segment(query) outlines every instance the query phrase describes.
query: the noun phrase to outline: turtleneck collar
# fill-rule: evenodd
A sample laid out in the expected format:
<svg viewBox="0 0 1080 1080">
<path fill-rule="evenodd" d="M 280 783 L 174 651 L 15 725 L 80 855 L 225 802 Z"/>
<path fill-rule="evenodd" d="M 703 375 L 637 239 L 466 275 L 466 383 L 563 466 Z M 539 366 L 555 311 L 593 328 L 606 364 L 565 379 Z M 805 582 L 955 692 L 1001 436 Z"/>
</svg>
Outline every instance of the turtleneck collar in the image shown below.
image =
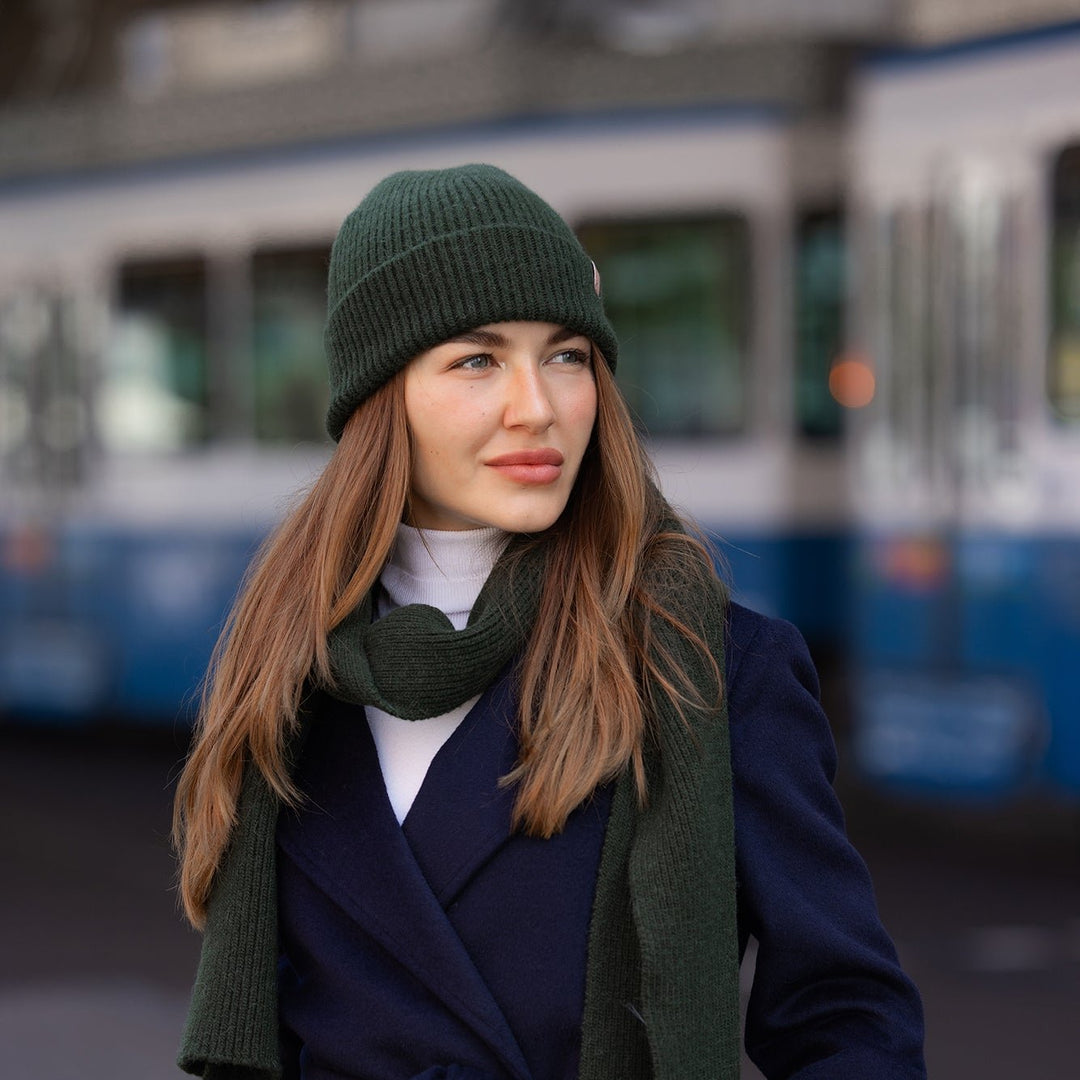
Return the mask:
<svg viewBox="0 0 1080 1080">
<path fill-rule="evenodd" d="M 464 627 L 472 607 L 491 570 L 509 539 L 509 534 L 493 527 L 456 531 L 421 529 L 400 523 L 391 556 L 381 576 L 384 594 L 380 599 L 378 615 L 382 616 L 395 608 L 417 603 L 431 605 L 447 615 L 457 630 Z"/>
</svg>

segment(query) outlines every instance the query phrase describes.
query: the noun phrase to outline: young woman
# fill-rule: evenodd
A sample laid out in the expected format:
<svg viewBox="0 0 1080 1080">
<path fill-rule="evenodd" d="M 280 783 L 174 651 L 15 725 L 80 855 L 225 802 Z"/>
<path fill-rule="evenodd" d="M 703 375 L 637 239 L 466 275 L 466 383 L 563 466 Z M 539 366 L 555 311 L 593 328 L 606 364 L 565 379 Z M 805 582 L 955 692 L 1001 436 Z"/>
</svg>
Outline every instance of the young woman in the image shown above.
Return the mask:
<svg viewBox="0 0 1080 1080">
<path fill-rule="evenodd" d="M 760 942 L 746 1021 L 746 1049 L 768 1078 L 921 1078 L 921 1004 L 878 920 L 866 870 L 848 842 L 830 785 L 835 756 L 806 649 L 795 629 L 728 603 L 706 550 L 659 495 L 612 376 L 618 345 L 602 309 L 598 273 L 566 224 L 537 195 L 494 166 L 393 174 L 345 220 L 331 254 L 327 340 L 331 388 L 328 428 L 339 447 L 308 495 L 264 547 L 215 654 L 196 740 L 176 797 L 183 905 L 206 935 L 180 1065 L 208 1078 L 301 1077 L 311 1080 L 622 1080 L 738 1077 L 739 963 L 750 934 Z"/>
</svg>

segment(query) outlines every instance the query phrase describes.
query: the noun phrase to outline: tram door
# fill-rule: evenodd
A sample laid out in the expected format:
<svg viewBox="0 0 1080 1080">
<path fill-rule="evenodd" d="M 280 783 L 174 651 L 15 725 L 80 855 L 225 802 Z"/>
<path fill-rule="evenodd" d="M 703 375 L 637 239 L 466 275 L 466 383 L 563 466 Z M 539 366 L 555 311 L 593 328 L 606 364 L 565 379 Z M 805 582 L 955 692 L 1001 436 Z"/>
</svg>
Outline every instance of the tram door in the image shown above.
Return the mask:
<svg viewBox="0 0 1080 1080">
<path fill-rule="evenodd" d="M 1013 789 L 1030 774 L 1042 747 L 1042 721 L 1035 669 L 1038 640 L 1035 608 L 1031 602 L 1032 552 L 1023 538 L 1034 506 L 1023 434 L 1027 401 L 1024 338 L 1029 312 L 1021 272 L 1022 202 L 988 169 L 971 162 L 941 170 L 927 200 L 871 209 L 863 215 L 860 251 L 864 265 L 853 330 L 866 343 L 876 379 L 875 398 L 855 425 L 853 479 L 857 526 L 852 650 L 856 675 L 853 726 L 856 758 L 865 774 L 882 785 L 949 795 L 995 796 Z"/>
</svg>

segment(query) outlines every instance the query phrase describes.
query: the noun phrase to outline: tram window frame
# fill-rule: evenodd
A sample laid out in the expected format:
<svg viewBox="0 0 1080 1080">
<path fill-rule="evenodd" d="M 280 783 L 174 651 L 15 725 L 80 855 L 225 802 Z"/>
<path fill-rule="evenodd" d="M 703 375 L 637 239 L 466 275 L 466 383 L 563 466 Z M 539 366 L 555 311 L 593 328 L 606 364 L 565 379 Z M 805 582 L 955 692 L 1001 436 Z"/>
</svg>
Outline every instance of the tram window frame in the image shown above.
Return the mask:
<svg viewBox="0 0 1080 1080">
<path fill-rule="evenodd" d="M 1061 146 L 1051 160 L 1049 174 L 1048 279 L 1048 327 L 1046 367 L 1046 392 L 1052 415 L 1060 425 L 1080 425 L 1080 140 Z"/>
<path fill-rule="evenodd" d="M 253 422 L 253 436 L 260 445 L 326 441 L 324 421 L 328 400 L 323 343 L 323 329 L 326 313 L 326 284 L 331 246 L 329 238 L 325 243 L 279 244 L 258 247 L 251 254 L 251 322 Z M 274 324 L 275 314 L 265 312 L 286 297 L 289 304 L 304 305 L 304 292 L 290 283 L 277 295 L 266 287 L 267 276 L 279 272 L 284 266 L 286 278 L 305 262 L 312 271 L 310 283 L 318 283 L 307 299 L 318 298 L 306 313 L 311 333 L 310 342 L 294 341 L 294 347 L 282 350 L 269 348 L 271 341 L 279 346 L 285 337 L 279 330 L 268 333 L 268 324 Z M 283 414 L 277 406 L 284 395 L 293 405 L 305 399 L 309 407 L 294 411 L 292 418 L 283 420 Z M 271 381 L 274 367 L 283 372 L 289 384 L 286 390 L 275 392 Z M 310 351 L 311 365 L 306 365 L 299 353 Z M 301 329 L 299 337 L 303 339 L 306 333 Z"/>
<path fill-rule="evenodd" d="M 755 247 L 753 225 L 745 211 L 724 209 L 702 214 L 587 219 L 577 223 L 576 231 L 598 266 L 605 306 L 621 343 L 617 377 L 638 426 L 650 437 L 702 439 L 738 437 L 749 427 L 751 352 L 753 335 Z M 724 254 L 711 265 L 712 282 L 705 281 L 690 290 L 678 277 L 679 262 L 668 262 L 668 291 L 655 294 L 654 310 L 669 297 L 666 332 L 663 309 L 649 317 L 647 304 L 639 304 L 636 326 L 619 308 L 632 309 L 630 301 L 620 301 L 621 278 L 615 258 L 639 258 L 665 241 L 681 241 L 691 258 L 683 260 L 683 274 L 707 248 L 692 249 L 704 238 L 713 240 Z M 703 327 L 709 346 L 693 358 L 683 353 L 678 363 L 654 366 L 658 348 L 650 358 L 638 352 L 649 335 L 654 341 L 664 336 L 683 337 Z M 700 411 L 709 383 L 735 401 L 707 414 Z M 711 325 L 694 322 L 711 291 L 714 299 L 708 306 L 715 318 Z M 723 340 L 725 366 L 715 365 L 717 343 Z M 725 292 L 712 291 L 718 280 Z"/>
<path fill-rule="evenodd" d="M 215 434 L 212 418 L 211 356 L 210 261 L 202 252 L 188 252 L 160 256 L 124 258 L 117 263 L 114 275 L 114 337 L 104 359 L 98 393 L 98 436 L 103 447 L 115 453 L 178 453 L 204 446 Z M 117 335 L 124 335 L 126 320 L 143 315 L 164 322 L 166 378 L 155 382 L 167 393 L 156 402 L 161 415 L 144 417 L 140 422 L 161 431 L 171 421 L 172 437 L 164 440 L 147 435 L 148 428 L 119 436 L 108 415 L 108 395 L 118 374 L 117 365 L 125 362 L 122 350 L 128 347 Z M 159 294 L 164 299 L 152 298 L 153 284 L 171 280 L 184 282 L 184 288 Z M 133 403 L 117 398 L 113 406 L 130 416 Z M 176 356 L 177 338 L 186 355 Z M 148 398 L 140 408 L 149 408 Z M 158 309 L 166 311 L 163 319 Z"/>
<path fill-rule="evenodd" d="M 839 203 L 803 207 L 796 214 L 793 232 L 792 287 L 793 302 L 792 323 L 793 401 L 795 428 L 800 437 L 814 441 L 831 442 L 840 439 L 844 432 L 844 409 L 831 391 L 829 383 L 830 372 L 845 347 L 849 271 L 848 256 L 849 235 L 844 210 Z M 835 231 L 838 238 L 837 271 L 827 308 L 823 310 L 811 302 L 809 294 L 821 283 L 809 281 L 810 268 L 805 266 L 804 255 L 810 245 L 826 231 Z M 808 329 L 807 324 L 816 318 L 818 324 Z"/>
</svg>

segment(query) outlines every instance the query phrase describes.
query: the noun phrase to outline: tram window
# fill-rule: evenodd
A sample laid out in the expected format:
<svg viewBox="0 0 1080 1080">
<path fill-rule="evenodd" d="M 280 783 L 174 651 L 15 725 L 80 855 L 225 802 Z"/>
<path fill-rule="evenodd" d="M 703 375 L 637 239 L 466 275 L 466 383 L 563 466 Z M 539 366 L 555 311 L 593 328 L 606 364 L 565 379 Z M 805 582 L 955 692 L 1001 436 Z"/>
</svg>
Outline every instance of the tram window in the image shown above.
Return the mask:
<svg viewBox="0 0 1080 1080">
<path fill-rule="evenodd" d="M 746 372 L 750 316 L 750 242 L 748 221 L 737 214 L 722 214 L 703 219 L 587 224 L 578 231 L 583 243 L 594 259 L 601 275 L 605 307 L 619 337 L 620 349 L 617 376 L 631 408 L 648 433 L 655 435 L 696 435 L 736 433 L 744 427 L 746 407 Z"/>
<path fill-rule="evenodd" d="M 328 245 L 314 248 L 259 251 L 253 258 L 254 322 L 253 326 L 255 429 L 259 440 L 292 442 L 325 440 L 324 420 L 327 396 L 322 334 L 326 313 L 326 281 L 329 251 Z"/>
<path fill-rule="evenodd" d="M 177 450 L 206 440 L 208 429 L 206 261 L 195 258 L 129 262 L 120 267 L 114 327 L 104 359 L 103 381 L 97 408 L 102 444 L 116 450 L 159 451 Z"/>
<path fill-rule="evenodd" d="M 1061 421 L 1075 423 L 1080 421 L 1080 144 L 1072 144 L 1061 151 L 1056 159 L 1053 170 L 1051 262 L 1051 317 L 1050 354 L 1048 360 L 1048 393 L 1053 410 Z"/>
<path fill-rule="evenodd" d="M 795 404 L 797 428 L 801 435 L 813 438 L 836 438 L 841 432 L 841 407 L 829 388 L 830 371 L 842 348 L 844 328 L 845 278 L 845 250 L 842 217 L 838 208 L 801 213 L 796 224 L 794 276 L 795 334 L 794 350 L 795 368 Z"/>
</svg>

